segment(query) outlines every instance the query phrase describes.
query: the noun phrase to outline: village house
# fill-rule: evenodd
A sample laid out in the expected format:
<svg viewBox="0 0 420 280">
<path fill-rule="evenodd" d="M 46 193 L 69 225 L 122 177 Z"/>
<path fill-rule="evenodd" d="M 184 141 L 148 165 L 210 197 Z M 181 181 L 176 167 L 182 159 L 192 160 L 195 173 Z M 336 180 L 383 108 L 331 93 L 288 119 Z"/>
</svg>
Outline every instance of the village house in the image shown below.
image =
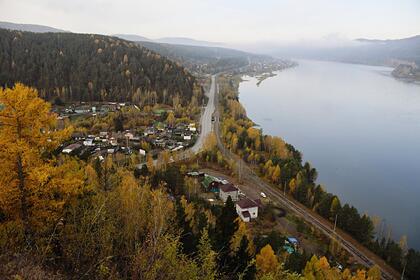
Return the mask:
<svg viewBox="0 0 420 280">
<path fill-rule="evenodd" d="M 236 203 L 236 210 L 239 217 L 245 222 L 250 222 L 251 219 L 254 219 L 258 217 L 258 213 L 259 201 L 255 201 L 248 198 L 243 198 Z"/>
<path fill-rule="evenodd" d="M 78 143 L 73 143 L 75 144 L 71 144 L 65 147 L 62 151 L 62 153 L 70 154 L 71 153 L 80 148 L 82 145 Z"/>
<path fill-rule="evenodd" d="M 106 131 L 101 131 L 99 134 L 100 138 L 107 138 L 108 136 L 108 132 Z"/>
<path fill-rule="evenodd" d="M 125 131 L 127 132 L 123 135 L 130 140 L 132 140 L 134 138 L 134 134 L 132 132 L 128 131 Z"/>
<path fill-rule="evenodd" d="M 238 200 L 238 188 L 236 188 L 233 184 L 229 183 L 228 184 L 224 184 L 220 185 L 219 190 L 220 188 L 219 194 L 219 198 L 224 202 L 226 202 L 229 196 L 231 197 L 232 201 L 234 201 L 234 202 Z"/>
<path fill-rule="evenodd" d="M 207 191 L 215 193 L 218 193 L 219 191 L 219 186 L 222 185 L 221 181 L 217 178 L 209 175 L 205 175 L 203 180 L 202 183 L 202 184 L 206 190 Z"/>
</svg>

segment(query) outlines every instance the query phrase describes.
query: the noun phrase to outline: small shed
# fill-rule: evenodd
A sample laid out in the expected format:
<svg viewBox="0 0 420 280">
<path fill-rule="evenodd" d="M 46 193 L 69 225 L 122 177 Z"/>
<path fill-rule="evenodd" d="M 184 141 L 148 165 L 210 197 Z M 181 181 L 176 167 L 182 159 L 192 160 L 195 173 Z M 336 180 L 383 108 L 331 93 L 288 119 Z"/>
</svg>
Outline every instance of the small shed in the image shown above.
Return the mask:
<svg viewBox="0 0 420 280">
<path fill-rule="evenodd" d="M 257 203 L 257 201 L 252 200 L 248 198 L 243 198 L 236 203 L 236 210 L 239 217 L 245 222 L 250 222 L 251 219 L 254 219 L 258 217 L 258 211 L 259 203 Z"/>
</svg>

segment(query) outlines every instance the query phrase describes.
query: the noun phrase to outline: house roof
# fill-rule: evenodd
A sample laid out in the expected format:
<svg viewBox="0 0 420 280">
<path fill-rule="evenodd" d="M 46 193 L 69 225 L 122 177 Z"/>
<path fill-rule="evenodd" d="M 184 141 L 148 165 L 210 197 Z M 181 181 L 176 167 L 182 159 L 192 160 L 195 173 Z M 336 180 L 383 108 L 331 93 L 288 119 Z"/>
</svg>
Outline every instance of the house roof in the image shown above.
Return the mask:
<svg viewBox="0 0 420 280">
<path fill-rule="evenodd" d="M 212 182 L 217 181 L 218 181 L 217 178 L 216 178 L 212 176 L 207 176 L 209 175 L 205 176 L 202 182 L 202 184 L 203 184 L 205 188 L 209 188 L 209 186 Z"/>
<path fill-rule="evenodd" d="M 63 150 L 73 150 L 77 149 L 82 146 L 80 143 L 75 143 L 71 144 L 65 147 Z"/>
<path fill-rule="evenodd" d="M 294 244 L 298 244 L 298 240 L 296 238 L 292 237 L 287 237 L 287 239 L 290 243 Z"/>
<path fill-rule="evenodd" d="M 224 184 L 220 186 L 220 190 L 224 192 L 234 192 L 239 190 L 232 184 L 230 183 L 226 184 Z"/>
<path fill-rule="evenodd" d="M 237 202 L 237 206 L 238 204 L 240 208 L 245 209 L 249 208 L 258 207 L 259 205 L 254 201 L 250 199 L 246 198 L 240 200 Z"/>
</svg>

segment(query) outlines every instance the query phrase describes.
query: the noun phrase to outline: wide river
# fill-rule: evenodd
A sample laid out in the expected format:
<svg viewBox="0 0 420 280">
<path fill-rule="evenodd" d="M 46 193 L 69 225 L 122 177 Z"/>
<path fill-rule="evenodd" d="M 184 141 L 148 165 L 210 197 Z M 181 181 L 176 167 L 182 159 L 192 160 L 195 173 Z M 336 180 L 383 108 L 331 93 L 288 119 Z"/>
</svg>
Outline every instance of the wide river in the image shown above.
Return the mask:
<svg viewBox="0 0 420 280">
<path fill-rule="evenodd" d="M 323 184 L 330 193 L 338 194 L 343 205 L 346 201 L 358 208 L 360 213 L 366 213 L 371 216 L 379 216 L 382 220 L 382 224 L 392 228 L 392 236 L 398 241 L 402 235 L 407 235 L 409 246 L 420 249 L 420 85 L 399 81 L 390 76 L 391 68 L 305 60 L 296 67 L 279 72 L 277 76 L 264 80 L 258 87 L 256 78 L 245 77 L 246 81 L 239 84 L 240 100 L 246 109 L 249 117 L 263 128 L 264 133 L 280 136 L 303 153 L 305 161 L 309 162 L 319 171 L 318 183 Z"/>
</svg>

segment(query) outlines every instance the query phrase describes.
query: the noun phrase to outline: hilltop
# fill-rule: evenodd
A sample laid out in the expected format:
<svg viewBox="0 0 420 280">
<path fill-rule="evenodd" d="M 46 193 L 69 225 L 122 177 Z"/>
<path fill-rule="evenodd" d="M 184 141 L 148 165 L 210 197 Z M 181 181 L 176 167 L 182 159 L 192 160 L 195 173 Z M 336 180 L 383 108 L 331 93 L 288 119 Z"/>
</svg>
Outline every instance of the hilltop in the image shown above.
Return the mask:
<svg viewBox="0 0 420 280">
<path fill-rule="evenodd" d="M 155 103 L 170 103 L 173 97 L 179 96 L 182 104 L 187 104 L 195 93 L 200 101 L 203 95 L 201 88 L 197 85 L 195 79 L 185 68 L 158 54 L 137 44 L 114 37 L 90 34 L 60 33 L 38 33 L 15 31 L 0 29 L 0 86 L 11 86 L 18 81 L 37 88 L 44 99 L 51 100 L 58 98 L 64 101 L 133 101 L 140 102 L 146 99 L 151 100 Z"/>
<path fill-rule="evenodd" d="M 59 29 L 52 27 L 43 25 L 31 24 L 21 24 L 17 23 L 7 22 L 0 21 L 0 28 L 12 30 L 16 30 L 23 31 L 39 33 L 54 32 L 52 33 L 63 32 L 70 32 L 60 29 Z"/>
</svg>

